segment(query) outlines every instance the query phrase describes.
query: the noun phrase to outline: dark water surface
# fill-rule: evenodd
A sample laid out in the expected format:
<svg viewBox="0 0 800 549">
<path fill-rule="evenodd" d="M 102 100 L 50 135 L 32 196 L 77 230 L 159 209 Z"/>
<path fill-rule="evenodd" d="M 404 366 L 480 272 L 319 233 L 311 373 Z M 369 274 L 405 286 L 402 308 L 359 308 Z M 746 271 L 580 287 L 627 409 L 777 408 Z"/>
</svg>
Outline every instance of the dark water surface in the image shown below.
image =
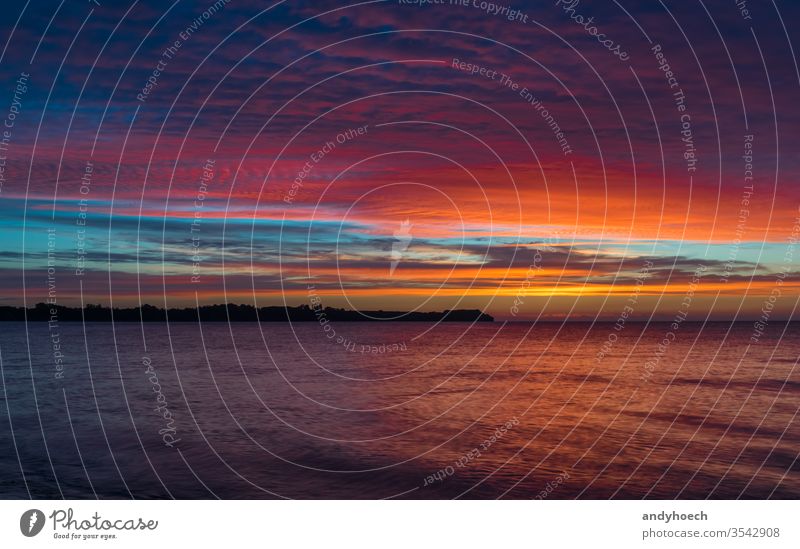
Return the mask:
<svg viewBox="0 0 800 549">
<path fill-rule="evenodd" d="M 551 498 L 795 498 L 800 496 L 800 372 L 800 325 L 771 325 L 758 343 L 748 344 L 753 328 L 750 323 L 683 324 L 665 349 L 657 347 L 670 330 L 669 324 L 629 324 L 619 333 L 609 324 L 516 324 L 338 323 L 330 339 L 317 323 L 203 324 L 91 324 L 63 323 L 51 332 L 45 323 L 1 323 L 2 391 L 0 395 L 0 497 L 9 498 L 216 498 L 453 498 L 531 498 L 544 493 Z M 64 356 L 61 378 L 53 343 Z"/>
</svg>

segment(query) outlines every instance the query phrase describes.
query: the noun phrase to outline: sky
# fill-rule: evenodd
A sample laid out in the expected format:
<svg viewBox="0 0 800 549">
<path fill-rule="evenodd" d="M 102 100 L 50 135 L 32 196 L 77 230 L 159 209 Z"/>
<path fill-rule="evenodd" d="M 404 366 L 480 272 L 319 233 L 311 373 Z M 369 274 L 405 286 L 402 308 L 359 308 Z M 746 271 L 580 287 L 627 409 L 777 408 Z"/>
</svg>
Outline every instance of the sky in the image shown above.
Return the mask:
<svg viewBox="0 0 800 549">
<path fill-rule="evenodd" d="M 35 303 L 182 306 L 228 302 L 265 306 L 313 304 L 363 310 L 432 310 L 478 308 L 505 320 L 654 318 L 727 319 L 790 318 L 797 304 L 800 221 L 800 156 L 798 152 L 800 77 L 796 57 L 798 4 L 793 2 L 674 1 L 412 2 L 249 2 L 234 0 L 155 2 L 11 1 L 1 16 L 0 157 L 0 305 L 31 305 Z"/>
</svg>

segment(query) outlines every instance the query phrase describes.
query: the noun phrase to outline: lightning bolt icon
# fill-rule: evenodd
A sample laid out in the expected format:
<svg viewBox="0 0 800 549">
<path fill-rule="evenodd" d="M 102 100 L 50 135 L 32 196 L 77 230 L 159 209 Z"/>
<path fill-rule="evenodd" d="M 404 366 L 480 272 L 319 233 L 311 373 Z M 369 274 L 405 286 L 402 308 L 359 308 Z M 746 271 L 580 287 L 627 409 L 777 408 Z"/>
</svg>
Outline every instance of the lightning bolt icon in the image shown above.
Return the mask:
<svg viewBox="0 0 800 549">
<path fill-rule="evenodd" d="M 31 532 L 38 521 L 38 514 L 35 510 L 31 512 L 31 515 L 29 521 L 29 533 Z"/>
<path fill-rule="evenodd" d="M 407 250 L 412 239 L 410 229 L 412 226 L 409 219 L 407 219 L 401 223 L 399 229 L 392 234 L 396 240 L 392 243 L 390 271 L 390 275 L 391 277 L 403 256 L 403 253 Z"/>
</svg>

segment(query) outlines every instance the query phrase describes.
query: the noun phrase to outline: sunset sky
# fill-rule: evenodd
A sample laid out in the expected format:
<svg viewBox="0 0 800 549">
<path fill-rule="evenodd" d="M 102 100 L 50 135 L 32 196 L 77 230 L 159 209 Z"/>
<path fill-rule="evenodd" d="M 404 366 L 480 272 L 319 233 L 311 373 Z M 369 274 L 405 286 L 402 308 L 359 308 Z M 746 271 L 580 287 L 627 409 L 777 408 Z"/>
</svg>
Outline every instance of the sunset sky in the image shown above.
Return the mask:
<svg viewBox="0 0 800 549">
<path fill-rule="evenodd" d="M 800 4 L 754 2 L 746 17 L 733 1 L 697 2 L 518 2 L 505 11 L 474 1 L 421 5 L 394 1 L 338 2 L 100 2 L 14 2 L 3 9 L 0 64 L 4 83 L 0 104 L 5 133 L 0 146 L 0 277 L 2 304 L 33 304 L 54 296 L 60 305 L 95 304 L 181 306 L 198 303 L 307 304 L 313 292 L 327 305 L 365 310 L 481 308 L 501 319 L 615 319 L 630 302 L 636 318 L 672 318 L 691 292 L 690 319 L 758 318 L 772 295 L 773 318 L 791 316 L 799 296 L 800 217 L 800 73 L 792 50 Z"/>
</svg>

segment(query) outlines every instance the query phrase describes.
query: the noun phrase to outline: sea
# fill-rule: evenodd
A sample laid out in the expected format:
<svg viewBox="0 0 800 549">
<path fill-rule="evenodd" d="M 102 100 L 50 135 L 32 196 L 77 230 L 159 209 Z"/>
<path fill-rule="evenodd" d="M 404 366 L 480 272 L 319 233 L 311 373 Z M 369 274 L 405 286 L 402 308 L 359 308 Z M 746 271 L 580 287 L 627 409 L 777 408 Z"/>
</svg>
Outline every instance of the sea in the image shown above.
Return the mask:
<svg viewBox="0 0 800 549">
<path fill-rule="evenodd" d="M 153 498 L 438 499 L 667 499 L 800 498 L 800 371 L 800 324 L 774 322 L 758 335 L 752 323 L 627 323 L 550 322 L 434 323 L 377 321 L 328 323 L 86 323 L 0 323 L 0 498 L 139 499 Z"/>
</svg>

